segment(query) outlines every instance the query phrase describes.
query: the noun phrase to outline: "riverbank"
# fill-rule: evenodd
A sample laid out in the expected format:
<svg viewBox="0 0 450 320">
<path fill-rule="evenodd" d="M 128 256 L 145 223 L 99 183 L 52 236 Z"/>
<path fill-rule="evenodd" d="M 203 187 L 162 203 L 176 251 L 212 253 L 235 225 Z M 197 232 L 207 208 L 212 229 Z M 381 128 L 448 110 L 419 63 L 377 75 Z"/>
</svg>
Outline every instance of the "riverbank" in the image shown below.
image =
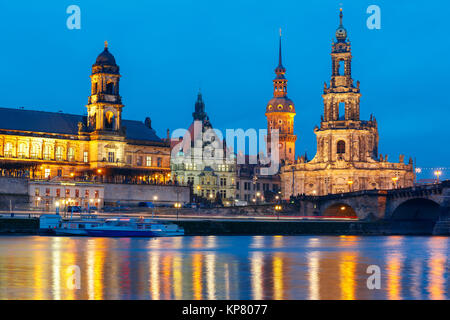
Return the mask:
<svg viewBox="0 0 450 320">
<path fill-rule="evenodd" d="M 220 220 L 216 219 L 212 220 L 204 219 L 183 219 L 181 220 L 171 219 L 166 220 L 175 223 L 183 227 L 186 235 L 433 235 L 434 222 L 428 221 L 393 221 L 383 220 L 371 222 L 367 221 L 323 221 L 263 220 L 259 221 L 249 220 L 240 220 L 224 219 Z M 0 218 L 0 234 L 6 235 L 11 234 L 37 234 L 39 227 L 39 220 L 36 218 Z"/>
</svg>

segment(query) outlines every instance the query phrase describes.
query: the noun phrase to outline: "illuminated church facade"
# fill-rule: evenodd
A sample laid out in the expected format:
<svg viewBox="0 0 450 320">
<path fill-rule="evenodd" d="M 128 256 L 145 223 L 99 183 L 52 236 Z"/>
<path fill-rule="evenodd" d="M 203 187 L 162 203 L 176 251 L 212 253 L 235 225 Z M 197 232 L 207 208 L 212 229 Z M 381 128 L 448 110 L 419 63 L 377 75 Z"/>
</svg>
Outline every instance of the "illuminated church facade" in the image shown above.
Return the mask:
<svg viewBox="0 0 450 320">
<path fill-rule="evenodd" d="M 414 182 L 414 176 L 412 159 L 405 165 L 404 156 L 400 156 L 399 162 L 388 162 L 387 156 L 378 155 L 378 145 L 379 139 L 377 121 L 372 115 L 368 121 L 360 119 L 360 86 L 359 81 L 354 85 L 351 72 L 352 55 L 350 42 L 347 38 L 347 32 L 342 23 L 343 15 L 341 9 L 340 16 L 340 24 L 336 32 L 336 41 L 333 42 L 331 55 L 332 61 L 332 72 L 330 84 L 325 83 L 323 93 L 324 113 L 321 120 L 320 127 L 316 127 L 314 131 L 317 139 L 317 152 L 314 158 L 309 162 L 303 157 L 292 163 L 288 163 L 281 168 L 281 174 L 283 197 L 287 198 L 301 194 L 312 195 L 322 195 L 373 189 L 388 189 L 413 186 Z"/>
<path fill-rule="evenodd" d="M 122 119 L 123 103 L 119 93 L 120 73 L 114 57 L 109 51 L 106 42 L 105 47 L 92 67 L 91 82 L 91 92 L 87 106 L 87 115 L 80 115 L 19 109 L 0 108 L 0 173 L 4 175 L 23 176 L 38 179 L 51 179 L 55 177 L 68 178 L 100 178 L 105 181 L 118 182 L 129 180 L 140 180 L 158 182 L 170 180 L 170 147 L 168 139 L 160 139 L 152 128 L 150 118 L 140 121 Z"/>
</svg>

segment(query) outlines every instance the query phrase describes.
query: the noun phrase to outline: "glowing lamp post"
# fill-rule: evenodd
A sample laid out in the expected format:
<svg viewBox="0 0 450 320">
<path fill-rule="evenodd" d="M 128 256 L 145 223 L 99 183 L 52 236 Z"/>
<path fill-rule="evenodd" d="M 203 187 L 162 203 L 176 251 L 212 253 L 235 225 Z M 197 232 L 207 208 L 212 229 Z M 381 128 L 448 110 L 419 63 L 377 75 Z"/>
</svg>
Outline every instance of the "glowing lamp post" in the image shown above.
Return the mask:
<svg viewBox="0 0 450 320">
<path fill-rule="evenodd" d="M 176 218 L 178 221 L 179 211 L 180 207 L 181 209 L 181 203 L 178 202 L 174 204 L 174 206 L 176 209 Z"/>
<path fill-rule="evenodd" d="M 279 216 L 281 209 L 282 211 L 282 206 L 280 205 L 276 205 L 275 208 L 275 210 L 277 214 L 277 220 L 279 220 Z"/>
<path fill-rule="evenodd" d="M 347 182 L 349 186 L 349 192 L 352 192 L 353 190 L 352 186 L 354 182 L 353 180 L 348 180 Z"/>
<path fill-rule="evenodd" d="M 442 171 L 441 170 L 437 170 L 433 173 L 435 174 L 437 178 L 436 183 L 439 183 L 439 178 L 442 173 Z"/>
<path fill-rule="evenodd" d="M 399 178 L 397 177 L 393 177 L 392 179 L 394 187 L 395 190 L 397 187 L 397 183 Z"/>
</svg>

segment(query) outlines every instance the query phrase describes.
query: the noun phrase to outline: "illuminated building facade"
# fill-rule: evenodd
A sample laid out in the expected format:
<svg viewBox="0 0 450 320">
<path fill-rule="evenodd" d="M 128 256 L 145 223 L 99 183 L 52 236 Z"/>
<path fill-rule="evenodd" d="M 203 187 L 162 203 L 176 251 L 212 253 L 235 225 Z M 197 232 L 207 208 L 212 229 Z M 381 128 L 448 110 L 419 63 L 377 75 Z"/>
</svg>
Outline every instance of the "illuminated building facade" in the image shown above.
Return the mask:
<svg viewBox="0 0 450 320">
<path fill-rule="evenodd" d="M 114 57 L 109 51 L 106 42 L 104 50 L 98 57 L 92 67 L 91 82 L 91 93 L 87 106 L 87 116 L 61 113 L 18 109 L 0 108 L 0 175 L 28 177 L 38 179 L 50 179 L 55 177 L 68 178 L 95 178 L 102 181 L 121 182 L 140 180 L 158 182 L 170 180 L 170 146 L 168 140 L 159 138 L 151 126 L 151 118 L 146 118 L 144 122 L 122 119 L 123 104 L 119 91 L 120 73 Z"/>
<path fill-rule="evenodd" d="M 340 24 L 336 32 L 336 40 L 332 45 L 332 74 L 329 87 L 325 82 L 323 95 L 324 113 L 320 126 L 314 129 L 317 139 L 317 152 L 315 156 L 309 163 L 303 157 L 295 163 L 284 166 L 281 173 L 283 196 L 287 198 L 292 195 L 304 194 L 309 195 L 321 195 L 371 189 L 388 189 L 413 186 L 414 180 L 413 164 L 411 157 L 408 164 L 404 164 L 404 156 L 401 155 L 398 163 L 387 162 L 387 156 L 378 155 L 378 131 L 376 118 L 371 116 L 369 121 L 360 120 L 360 88 L 359 81 L 354 85 L 351 73 L 351 62 L 352 58 L 350 42 L 347 38 L 347 32 L 342 23 L 343 14 L 341 9 L 340 16 Z"/>
<path fill-rule="evenodd" d="M 213 201 L 221 200 L 226 205 L 231 205 L 235 199 L 236 183 L 236 157 L 227 148 L 225 143 L 217 134 L 213 128 L 205 111 L 205 105 L 201 93 L 199 93 L 195 106 L 195 111 L 193 114 L 193 121 L 189 128 L 181 139 L 172 138 L 172 147 L 171 168 L 173 181 L 178 183 L 191 185 L 193 193 L 198 196 Z"/>
</svg>

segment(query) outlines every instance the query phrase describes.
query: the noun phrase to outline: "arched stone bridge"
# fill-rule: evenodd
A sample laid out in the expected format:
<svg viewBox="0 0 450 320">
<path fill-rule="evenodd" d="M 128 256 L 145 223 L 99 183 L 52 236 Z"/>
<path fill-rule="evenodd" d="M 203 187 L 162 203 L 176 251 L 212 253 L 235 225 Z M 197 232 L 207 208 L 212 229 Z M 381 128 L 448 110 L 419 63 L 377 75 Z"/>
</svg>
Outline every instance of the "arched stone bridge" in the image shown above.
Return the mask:
<svg viewBox="0 0 450 320">
<path fill-rule="evenodd" d="M 378 219 L 401 220 L 450 220 L 450 179 L 440 183 L 416 186 L 407 188 L 390 190 L 370 190 L 322 196 L 299 196 L 295 198 L 300 210 L 300 215 L 339 216 L 353 216 L 362 219 L 369 219 L 374 220 Z"/>
</svg>

